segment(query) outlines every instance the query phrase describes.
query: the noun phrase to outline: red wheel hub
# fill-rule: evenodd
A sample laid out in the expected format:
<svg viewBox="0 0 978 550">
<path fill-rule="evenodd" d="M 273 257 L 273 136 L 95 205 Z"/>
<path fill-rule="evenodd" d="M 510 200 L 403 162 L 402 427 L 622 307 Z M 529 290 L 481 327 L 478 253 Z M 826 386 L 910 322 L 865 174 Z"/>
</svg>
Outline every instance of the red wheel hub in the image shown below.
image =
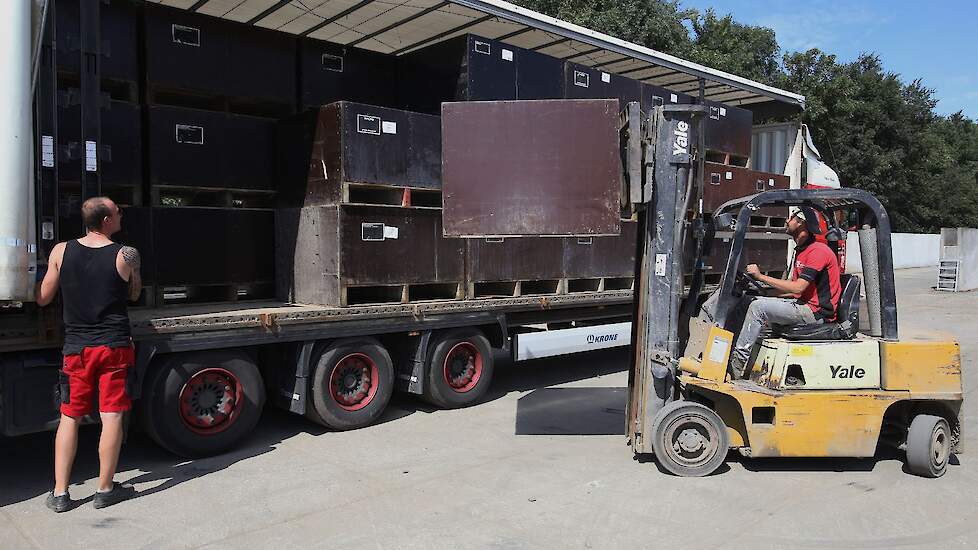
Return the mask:
<svg viewBox="0 0 978 550">
<path fill-rule="evenodd" d="M 483 357 L 477 347 L 469 342 L 465 341 L 455 344 L 447 353 L 443 368 L 445 380 L 452 389 L 459 393 L 465 393 L 473 389 L 478 383 L 481 377 L 483 369 Z"/>
<path fill-rule="evenodd" d="M 377 385 L 379 378 L 379 372 L 376 364 L 367 354 L 353 353 L 342 358 L 335 364 L 328 380 L 328 393 L 334 402 L 343 409 L 351 412 L 361 410 L 372 402 L 377 390 Z"/>
<path fill-rule="evenodd" d="M 181 389 L 178 402 L 181 419 L 190 430 L 201 435 L 212 435 L 226 430 L 235 422 L 243 404 L 241 385 L 235 375 L 223 368 L 209 368 L 194 374 Z"/>
</svg>

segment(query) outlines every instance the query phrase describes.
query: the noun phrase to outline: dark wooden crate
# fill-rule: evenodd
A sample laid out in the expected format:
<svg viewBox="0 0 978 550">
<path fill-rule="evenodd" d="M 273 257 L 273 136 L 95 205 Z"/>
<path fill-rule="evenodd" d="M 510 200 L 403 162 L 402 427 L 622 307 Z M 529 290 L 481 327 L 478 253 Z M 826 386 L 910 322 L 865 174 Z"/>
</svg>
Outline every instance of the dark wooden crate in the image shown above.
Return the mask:
<svg viewBox="0 0 978 550">
<path fill-rule="evenodd" d="M 620 236 L 594 237 L 570 237 L 564 239 L 563 252 L 563 276 L 571 279 L 584 278 L 633 277 L 635 270 L 635 256 L 637 244 L 637 222 L 623 221 L 621 225 L 621 232 Z"/>
<path fill-rule="evenodd" d="M 542 53 L 517 47 L 516 55 L 517 69 L 517 99 L 524 100 L 537 100 L 560 99 L 565 98 L 564 82 L 564 61 Z"/>
<path fill-rule="evenodd" d="M 440 213 L 434 210 L 404 209 L 364 206 L 335 205 L 286 209 L 281 209 L 276 223 L 278 290 L 280 299 L 294 302 L 341 306 L 349 304 L 348 289 L 398 288 L 412 285 L 459 284 L 463 281 L 464 257 L 464 241 L 442 237 Z"/>
<path fill-rule="evenodd" d="M 339 101 L 351 101 L 373 105 L 394 107 L 399 104 L 397 96 L 397 61 L 395 57 L 379 53 L 311 39 L 301 39 L 299 43 L 299 54 L 300 108 L 304 110 Z"/>
<path fill-rule="evenodd" d="M 619 233 L 621 162 L 618 144 L 618 112 L 616 100 L 562 100 L 556 101 L 446 103 L 443 107 L 443 198 L 446 234 L 451 236 L 586 235 L 613 235 Z"/>
<path fill-rule="evenodd" d="M 343 203 L 343 185 L 350 183 L 437 189 L 441 184 L 441 135 L 439 118 L 433 116 L 348 102 L 337 102 L 280 122 L 278 130 L 278 160 L 282 205 L 291 207 L 328 205 Z"/>
<path fill-rule="evenodd" d="M 757 264 L 762 272 L 778 274 L 779 275 L 785 271 L 788 261 L 789 240 L 786 235 L 768 234 L 748 234 L 745 240 L 741 262 L 739 269 L 744 270 L 749 263 Z M 729 235 L 720 234 L 714 241 L 710 252 L 704 260 L 707 267 L 706 273 L 718 275 L 724 273 L 729 255 L 731 239 Z M 691 258 L 691 254 L 687 254 L 687 258 Z"/>
<path fill-rule="evenodd" d="M 520 238 L 482 238 L 466 239 L 467 246 L 466 263 L 466 279 L 469 284 L 487 282 L 540 280 L 559 279 L 564 277 L 563 260 L 563 239 L 550 237 L 524 237 Z"/>
<path fill-rule="evenodd" d="M 148 126 L 147 130 L 149 179 L 152 185 L 161 185 L 203 187 L 221 187 L 226 117 L 225 113 L 165 106 L 150 106 L 148 110 Z"/>
<path fill-rule="evenodd" d="M 163 186 L 265 190 L 275 190 L 275 121 L 268 118 L 166 106 L 150 106 L 148 110 L 149 170 L 150 184 Z"/>
<path fill-rule="evenodd" d="M 705 142 L 707 150 L 746 159 L 751 155 L 753 113 L 746 109 L 731 106 L 708 100 L 706 103 L 710 109 L 705 128 Z"/>
<path fill-rule="evenodd" d="M 100 62 L 99 71 L 101 77 L 135 82 L 139 78 L 137 14 L 130 1 L 115 0 L 111 2 L 99 1 L 100 45 Z M 55 3 L 57 46 L 57 65 L 59 70 L 78 73 L 81 65 L 80 8 L 79 0 L 59 0 Z"/>
<path fill-rule="evenodd" d="M 290 104 L 294 106 L 296 95 L 296 38 L 289 34 L 244 24 L 231 24 L 227 26 L 228 46 L 227 68 L 228 74 L 225 91 L 227 95 Z"/>
<path fill-rule="evenodd" d="M 462 101 L 512 100 L 517 98 L 517 58 L 519 49 L 497 41 L 473 35 L 464 35 L 405 54 L 398 62 L 398 88 L 401 101 L 405 108 L 415 111 L 433 114 L 439 114 L 442 102 Z"/>
<path fill-rule="evenodd" d="M 778 189 L 788 189 L 790 184 L 788 176 L 757 171 L 740 167 L 707 162 L 704 169 L 704 187 L 703 208 L 705 212 L 712 212 L 724 203 L 730 200 L 752 195 L 760 192 Z M 761 211 L 763 215 L 785 217 L 787 210 L 783 208 L 766 207 Z"/>
<path fill-rule="evenodd" d="M 145 26 L 146 76 L 148 83 L 190 91 L 201 91 L 224 95 L 229 89 L 229 50 L 228 23 L 216 18 L 148 3 L 145 7 Z"/>
<path fill-rule="evenodd" d="M 224 208 L 155 208 L 152 213 L 153 241 L 158 285 L 220 285 L 274 282 L 274 254 L 275 214 L 273 210 L 230 209 Z"/>
<path fill-rule="evenodd" d="M 664 87 L 646 83 L 642 83 L 641 92 L 641 103 L 643 111 L 649 112 L 651 108 L 657 105 L 682 104 L 690 104 L 694 103 L 694 98 L 690 95 L 670 90 Z"/>
<path fill-rule="evenodd" d="M 643 92 L 641 83 L 626 77 L 606 72 L 583 65 L 567 61 L 565 65 L 565 97 L 569 99 L 618 99 L 620 110 L 629 102 L 641 102 Z"/>
<path fill-rule="evenodd" d="M 101 140 L 98 152 L 98 167 L 103 185 L 114 186 L 141 186 L 142 180 L 141 113 L 138 104 L 119 101 L 106 101 L 100 111 L 101 119 Z M 60 143 L 59 166 L 59 179 L 63 181 L 81 181 L 85 167 L 85 149 L 81 134 L 81 106 L 77 104 L 58 108 L 58 135 Z"/>
</svg>

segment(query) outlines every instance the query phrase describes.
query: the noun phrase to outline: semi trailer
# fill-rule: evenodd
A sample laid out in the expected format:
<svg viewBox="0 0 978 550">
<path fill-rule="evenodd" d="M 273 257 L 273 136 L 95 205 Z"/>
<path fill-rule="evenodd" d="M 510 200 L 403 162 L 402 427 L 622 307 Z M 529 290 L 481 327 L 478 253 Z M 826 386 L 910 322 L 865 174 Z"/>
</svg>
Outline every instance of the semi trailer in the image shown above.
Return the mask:
<svg viewBox="0 0 978 550">
<path fill-rule="evenodd" d="M 229 11 L 221 2 L 103 2 L 99 0 L 18 1 L 5 3 L 0 121 L 7 129 L 0 142 L 0 241 L 0 434 L 14 436 L 56 427 L 60 363 L 60 310 L 34 305 L 34 284 L 55 242 L 80 236 L 75 211 L 83 198 L 107 194 L 124 206 L 123 238 L 148 256 L 150 286 L 130 311 L 137 360 L 128 384 L 140 423 L 155 441 L 178 455 L 197 456 L 220 453 L 245 439 L 269 403 L 336 430 L 360 428 L 379 418 L 394 390 L 415 394 L 442 408 L 477 403 L 491 385 L 494 353 L 502 349 L 518 361 L 630 344 L 636 221 L 620 217 L 611 231 L 531 237 L 493 234 L 466 239 L 446 237 L 442 222 L 440 111 L 442 102 L 520 99 L 618 99 L 620 104 L 704 103 L 712 123 L 704 132 L 704 186 L 717 205 L 734 196 L 805 185 L 804 171 L 750 167 L 751 119 L 799 112 L 805 98 L 534 13 L 503 2 L 426 2 L 379 14 L 373 2 L 322 2 L 316 7 L 266 0 L 248 1 Z M 771 273 L 785 270 L 778 213 L 758 217 L 753 233 L 770 243 Z M 593 185 L 620 190 L 628 169 L 618 164 L 612 176 Z"/>
</svg>

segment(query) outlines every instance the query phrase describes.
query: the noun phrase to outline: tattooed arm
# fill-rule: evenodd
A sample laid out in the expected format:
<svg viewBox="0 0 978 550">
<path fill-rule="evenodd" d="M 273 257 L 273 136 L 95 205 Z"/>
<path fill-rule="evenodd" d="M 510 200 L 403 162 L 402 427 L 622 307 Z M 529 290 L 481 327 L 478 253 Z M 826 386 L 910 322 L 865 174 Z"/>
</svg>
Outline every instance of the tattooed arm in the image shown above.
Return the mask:
<svg viewBox="0 0 978 550">
<path fill-rule="evenodd" d="M 134 301 L 138 300 L 142 290 L 142 285 L 140 271 L 141 260 L 139 252 L 136 248 L 128 246 L 123 246 L 119 254 L 117 265 L 123 278 L 127 278 L 129 285 L 129 297 L 130 301 Z"/>
</svg>

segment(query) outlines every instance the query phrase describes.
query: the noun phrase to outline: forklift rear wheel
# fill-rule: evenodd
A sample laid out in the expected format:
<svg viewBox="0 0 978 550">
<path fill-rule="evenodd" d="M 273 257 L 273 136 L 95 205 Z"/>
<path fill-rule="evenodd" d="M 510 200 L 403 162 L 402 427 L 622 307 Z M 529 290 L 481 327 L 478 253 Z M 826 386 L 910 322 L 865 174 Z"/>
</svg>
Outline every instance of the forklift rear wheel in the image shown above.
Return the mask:
<svg viewBox="0 0 978 550">
<path fill-rule="evenodd" d="M 729 446 L 727 429 L 721 418 L 711 409 L 701 404 L 687 401 L 675 401 L 668 404 L 658 412 L 653 422 L 653 448 L 658 463 L 664 468 L 675 475 L 685 477 L 699 477 L 711 474 L 725 461 Z"/>
<path fill-rule="evenodd" d="M 311 404 L 306 416 L 311 420 L 333 430 L 349 430 L 364 427 L 374 422 L 384 411 L 392 394 L 394 382 L 393 364 L 390 355 L 382 345 L 373 339 L 363 339 L 358 341 L 337 342 L 325 348 L 314 362 L 310 390 Z"/>
<path fill-rule="evenodd" d="M 493 358 L 491 345 L 482 332 L 476 329 L 465 328 L 454 330 L 444 333 L 433 347 L 428 362 L 423 396 L 426 401 L 441 408 L 452 409 L 471 405 L 479 401 L 485 394 L 490 386 L 493 373 Z"/>
<path fill-rule="evenodd" d="M 951 435 L 948 423 L 945 419 L 937 416 L 921 414 L 914 417 L 908 431 L 906 449 L 907 465 L 910 472 L 923 477 L 936 478 L 944 475 L 951 453 Z"/>
</svg>

